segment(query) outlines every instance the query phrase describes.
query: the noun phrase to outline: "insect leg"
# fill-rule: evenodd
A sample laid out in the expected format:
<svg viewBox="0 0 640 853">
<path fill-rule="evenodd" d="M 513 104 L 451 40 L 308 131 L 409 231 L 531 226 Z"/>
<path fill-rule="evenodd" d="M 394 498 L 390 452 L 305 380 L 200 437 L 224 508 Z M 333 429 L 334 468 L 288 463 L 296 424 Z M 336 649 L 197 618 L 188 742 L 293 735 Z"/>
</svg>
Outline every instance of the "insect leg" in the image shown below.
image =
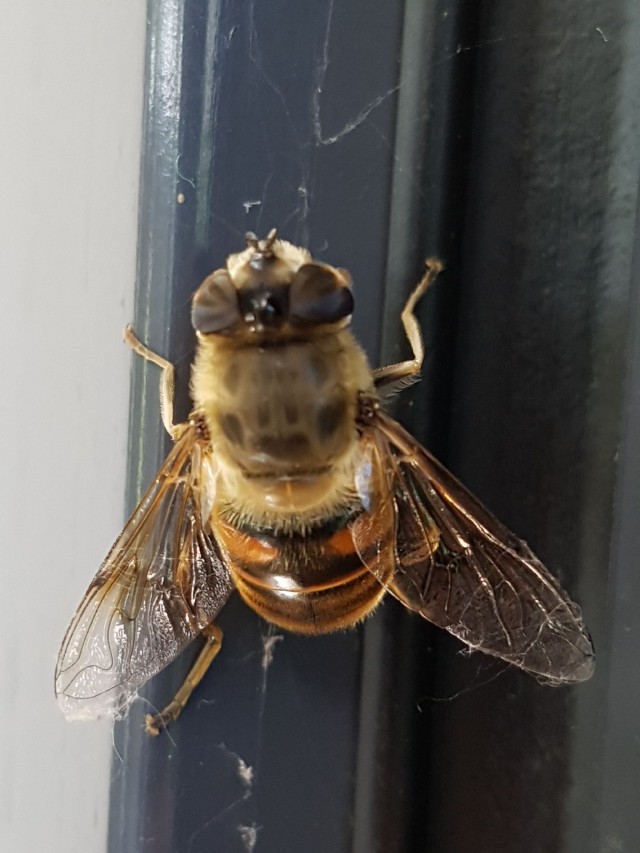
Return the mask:
<svg viewBox="0 0 640 853">
<path fill-rule="evenodd" d="M 174 365 L 145 346 L 136 336 L 130 323 L 124 330 L 124 340 L 137 354 L 161 368 L 160 389 L 160 404 L 162 421 L 168 433 L 175 439 L 177 435 L 177 429 L 173 421 L 174 392 L 175 388 L 175 374 Z"/>
<path fill-rule="evenodd" d="M 153 715 L 149 714 L 145 715 L 145 730 L 152 735 L 158 735 L 161 727 L 165 727 L 170 722 L 176 720 L 184 708 L 192 693 L 203 677 L 213 660 L 221 649 L 223 633 L 219 627 L 213 623 L 202 630 L 202 634 L 206 637 L 206 641 L 193 666 L 173 698 L 161 712 Z"/>
<path fill-rule="evenodd" d="M 400 388 L 416 380 L 420 371 L 424 357 L 424 347 L 420 328 L 414 313 L 416 304 L 435 280 L 444 267 L 441 261 L 435 258 L 429 258 L 426 262 L 426 271 L 419 283 L 409 297 L 401 315 L 402 323 L 413 353 L 413 358 L 408 360 L 381 368 L 374 371 L 374 381 L 377 388 L 383 388 L 397 382 Z"/>
</svg>

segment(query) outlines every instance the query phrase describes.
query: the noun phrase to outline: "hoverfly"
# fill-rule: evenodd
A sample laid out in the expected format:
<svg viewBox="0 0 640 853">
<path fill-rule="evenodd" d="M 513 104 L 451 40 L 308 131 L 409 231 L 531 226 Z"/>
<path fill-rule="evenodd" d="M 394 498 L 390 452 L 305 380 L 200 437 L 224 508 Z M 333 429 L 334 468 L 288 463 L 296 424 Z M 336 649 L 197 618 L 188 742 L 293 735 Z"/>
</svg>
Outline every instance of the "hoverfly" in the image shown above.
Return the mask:
<svg viewBox="0 0 640 853">
<path fill-rule="evenodd" d="M 382 401 L 391 392 L 417 379 L 425 353 L 414 307 L 442 268 L 433 258 L 400 315 L 414 357 L 374 371 L 348 328 L 354 308 L 348 272 L 313 260 L 307 251 L 277 238 L 274 229 L 263 241 L 248 233 L 246 247 L 206 278 L 193 297 L 192 320 L 198 343 L 190 384 L 194 408 L 186 424 L 173 424 L 173 366 L 140 343 L 129 326 L 124 336 L 136 352 L 161 367 L 161 415 L 175 445 L 91 584 L 65 635 L 56 668 L 56 691 L 61 709 L 70 719 L 124 714 L 142 684 L 173 660 L 197 635 L 206 643 L 181 689 L 161 713 L 145 717 L 151 734 L 177 717 L 220 647 L 222 635 L 214 620 L 235 588 L 250 607 L 273 624 L 298 633 L 319 634 L 353 626 L 373 611 L 387 592 L 470 647 L 494 655 L 553 685 L 586 680 L 593 672 L 593 649 L 579 610 L 525 543 L 509 532 L 452 475 L 383 410 Z"/>
</svg>

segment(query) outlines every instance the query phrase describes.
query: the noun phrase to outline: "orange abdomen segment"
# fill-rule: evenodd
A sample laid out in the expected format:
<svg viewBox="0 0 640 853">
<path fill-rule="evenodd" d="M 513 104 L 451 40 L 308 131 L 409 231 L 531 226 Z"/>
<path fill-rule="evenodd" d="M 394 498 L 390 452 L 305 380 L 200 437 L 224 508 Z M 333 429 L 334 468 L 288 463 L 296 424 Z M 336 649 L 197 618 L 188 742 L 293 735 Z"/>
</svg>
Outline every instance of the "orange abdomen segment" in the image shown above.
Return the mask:
<svg viewBox="0 0 640 853">
<path fill-rule="evenodd" d="M 226 554 L 228 565 L 240 594 L 247 604 L 269 622 L 297 633 L 317 634 L 330 632 L 352 626 L 373 610 L 386 591 L 379 581 L 363 564 L 356 550 L 348 525 L 348 519 L 330 522 L 310 532 L 275 536 L 264 530 L 241 530 L 221 518 L 215 520 L 216 538 Z M 389 578 L 394 570 L 389 564 Z"/>
</svg>

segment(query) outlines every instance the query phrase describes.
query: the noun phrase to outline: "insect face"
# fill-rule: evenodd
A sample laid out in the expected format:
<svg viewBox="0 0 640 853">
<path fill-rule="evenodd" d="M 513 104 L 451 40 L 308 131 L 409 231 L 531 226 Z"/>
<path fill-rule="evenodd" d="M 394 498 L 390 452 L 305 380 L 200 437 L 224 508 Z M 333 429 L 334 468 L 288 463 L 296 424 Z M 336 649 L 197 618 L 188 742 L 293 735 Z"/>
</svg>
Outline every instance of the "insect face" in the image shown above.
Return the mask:
<svg viewBox="0 0 640 853">
<path fill-rule="evenodd" d="M 312 261 L 308 252 L 284 241 L 277 241 L 273 231 L 266 240 L 261 241 L 249 234 L 247 250 L 228 257 L 226 268 L 217 270 L 204 281 L 194 296 L 191 321 L 199 334 L 222 334 L 259 344 L 283 343 L 288 340 L 305 339 L 311 334 L 333 333 L 338 323 L 341 327 L 348 325 L 353 308 L 350 279 L 344 271 Z"/>
</svg>

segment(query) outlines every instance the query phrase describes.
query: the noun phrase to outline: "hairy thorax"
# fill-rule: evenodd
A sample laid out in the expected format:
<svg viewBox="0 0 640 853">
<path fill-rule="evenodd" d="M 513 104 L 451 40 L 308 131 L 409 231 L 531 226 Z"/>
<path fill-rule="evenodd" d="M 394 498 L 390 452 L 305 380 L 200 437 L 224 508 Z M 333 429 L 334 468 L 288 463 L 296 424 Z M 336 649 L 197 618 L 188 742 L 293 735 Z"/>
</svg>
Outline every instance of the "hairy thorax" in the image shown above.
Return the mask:
<svg viewBox="0 0 640 853">
<path fill-rule="evenodd" d="M 201 337 L 192 377 L 192 392 L 196 409 L 203 412 L 209 428 L 215 460 L 219 468 L 217 505 L 235 520 L 280 527 L 300 528 L 316 522 L 354 501 L 352 485 L 357 445 L 356 419 L 359 391 L 372 392 L 372 376 L 364 354 L 347 329 L 299 342 L 265 345 L 241 345 L 222 336 Z"/>
</svg>

